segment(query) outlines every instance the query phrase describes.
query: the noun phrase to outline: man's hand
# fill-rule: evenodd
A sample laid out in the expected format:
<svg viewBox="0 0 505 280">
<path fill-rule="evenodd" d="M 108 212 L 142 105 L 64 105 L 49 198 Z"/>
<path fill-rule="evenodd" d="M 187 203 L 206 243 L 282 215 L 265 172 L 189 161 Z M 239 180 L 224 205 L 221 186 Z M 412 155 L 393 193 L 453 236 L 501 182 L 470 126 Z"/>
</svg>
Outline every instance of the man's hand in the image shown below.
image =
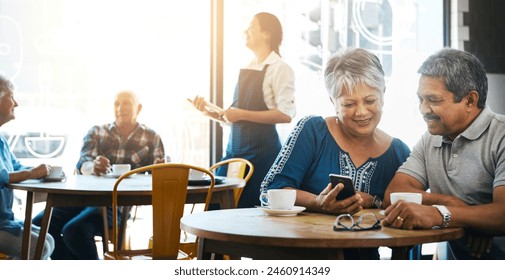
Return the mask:
<svg viewBox="0 0 505 280">
<path fill-rule="evenodd" d="M 101 156 L 97 156 L 93 162 L 93 168 L 94 174 L 99 175 L 101 175 L 110 172 L 111 170 L 110 160 L 108 158 Z"/>
<path fill-rule="evenodd" d="M 493 236 L 481 233 L 471 231 L 467 231 L 466 234 L 467 245 L 470 251 L 471 256 L 477 258 L 481 258 L 484 253 L 489 253 L 493 243 Z"/>
<path fill-rule="evenodd" d="M 431 206 L 423 205 L 411 202 L 407 202 L 400 200 L 386 208 L 385 213 L 385 217 L 382 221 L 382 225 L 396 228 L 409 229 L 421 228 L 428 229 L 433 228 L 433 226 L 440 226 L 442 223 L 442 217 L 436 208 Z"/>
</svg>

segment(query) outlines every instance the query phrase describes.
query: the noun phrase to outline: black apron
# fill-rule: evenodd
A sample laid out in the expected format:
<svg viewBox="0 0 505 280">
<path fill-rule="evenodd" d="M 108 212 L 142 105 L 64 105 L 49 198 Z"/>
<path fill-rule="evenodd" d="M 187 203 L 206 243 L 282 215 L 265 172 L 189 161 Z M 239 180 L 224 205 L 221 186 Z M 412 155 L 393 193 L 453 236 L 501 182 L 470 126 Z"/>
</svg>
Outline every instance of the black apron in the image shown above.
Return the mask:
<svg viewBox="0 0 505 280">
<path fill-rule="evenodd" d="M 232 123 L 230 136 L 226 151 L 226 154 L 223 160 L 236 157 L 248 159 L 254 166 L 254 172 L 243 191 L 238 206 L 239 208 L 253 207 L 259 204 L 260 186 L 265 176 L 269 170 L 281 148 L 281 145 L 275 124 L 263 124 L 246 121 L 239 121 L 241 122 Z M 237 108 L 254 111 L 264 111 L 269 110 L 264 101 L 263 92 L 263 83 L 268 64 L 261 71 L 248 69 L 241 69 L 238 82 L 235 90 L 234 99 Z M 226 175 L 226 169 L 221 167 L 217 174 L 221 176 Z"/>
</svg>

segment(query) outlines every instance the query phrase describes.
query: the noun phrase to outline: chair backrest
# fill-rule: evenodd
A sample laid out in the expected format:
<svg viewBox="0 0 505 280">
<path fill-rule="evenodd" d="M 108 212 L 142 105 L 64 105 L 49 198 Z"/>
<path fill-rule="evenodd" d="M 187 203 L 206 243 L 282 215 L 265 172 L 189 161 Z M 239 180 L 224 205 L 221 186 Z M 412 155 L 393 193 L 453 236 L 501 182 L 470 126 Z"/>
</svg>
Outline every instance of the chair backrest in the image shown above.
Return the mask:
<svg viewBox="0 0 505 280">
<path fill-rule="evenodd" d="M 216 163 L 209 168 L 210 171 L 214 171 L 218 168 L 224 165 L 228 165 L 227 170 L 227 177 L 239 178 L 244 179 L 246 183 L 250 179 L 253 174 L 254 170 L 254 165 L 249 161 L 245 159 L 241 158 L 229 158 L 231 159 L 224 160 Z M 243 190 L 243 188 L 238 188 L 234 190 L 234 196 L 235 206 L 238 206 L 238 203 Z"/>
<path fill-rule="evenodd" d="M 186 201 L 189 170 L 192 169 L 204 172 L 210 177 L 210 185 L 207 194 L 205 204 L 209 205 L 215 182 L 213 174 L 207 169 L 191 165 L 170 163 L 163 163 L 150 165 L 132 170 L 119 177 L 114 185 L 112 201 L 113 225 L 113 246 L 114 250 L 113 254 L 116 259 L 121 259 L 120 253 L 118 249 L 118 221 L 117 217 L 118 197 L 118 188 L 122 180 L 136 173 L 152 172 L 152 190 L 153 230 L 152 259 L 177 259 L 179 250 L 180 234 L 180 220 L 183 214 Z"/>
<path fill-rule="evenodd" d="M 0 253 L 0 260 L 6 260 L 11 258 L 8 256 L 8 255 L 1 252 Z"/>
</svg>

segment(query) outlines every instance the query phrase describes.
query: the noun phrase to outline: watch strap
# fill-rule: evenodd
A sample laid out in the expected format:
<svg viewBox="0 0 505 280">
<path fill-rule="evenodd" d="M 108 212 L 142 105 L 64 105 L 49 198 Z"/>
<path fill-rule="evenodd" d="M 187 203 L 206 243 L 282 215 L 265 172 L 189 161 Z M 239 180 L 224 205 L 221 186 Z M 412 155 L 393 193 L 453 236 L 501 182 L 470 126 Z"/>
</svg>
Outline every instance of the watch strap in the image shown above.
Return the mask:
<svg viewBox="0 0 505 280">
<path fill-rule="evenodd" d="M 371 205 L 374 208 L 381 209 L 382 205 L 382 201 L 378 196 L 374 196 L 372 200 Z"/>
<path fill-rule="evenodd" d="M 435 226 L 432 228 L 444 228 L 448 227 L 451 219 L 451 214 L 447 207 L 443 205 L 433 205 L 433 207 L 437 208 L 437 209 L 442 216 L 443 219 L 442 224 L 441 226 Z"/>
</svg>

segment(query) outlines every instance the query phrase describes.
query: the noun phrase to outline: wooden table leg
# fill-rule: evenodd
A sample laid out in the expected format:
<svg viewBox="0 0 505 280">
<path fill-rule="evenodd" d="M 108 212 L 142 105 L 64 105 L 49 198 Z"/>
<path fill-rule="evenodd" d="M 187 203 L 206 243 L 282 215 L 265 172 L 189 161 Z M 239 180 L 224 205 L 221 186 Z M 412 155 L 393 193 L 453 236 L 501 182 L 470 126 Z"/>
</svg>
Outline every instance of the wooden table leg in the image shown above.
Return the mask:
<svg viewBox="0 0 505 280">
<path fill-rule="evenodd" d="M 125 246 L 124 247 L 126 237 L 127 221 L 128 223 L 129 216 L 132 206 L 123 206 L 121 211 L 121 215 L 120 232 L 118 239 L 118 245 L 120 250 L 123 250 Z"/>
<path fill-rule="evenodd" d="M 214 195 L 219 195 L 220 207 L 220 209 L 228 209 L 235 208 L 234 195 L 234 194 L 233 190 L 228 190 L 226 191 L 217 193 Z"/>
<path fill-rule="evenodd" d="M 37 260 L 41 259 L 46 236 L 48 231 L 49 225 L 51 219 L 53 207 L 54 202 L 53 201 L 50 194 L 49 193 L 46 203 L 46 207 L 45 207 L 43 219 L 41 224 L 41 228 L 37 242 L 37 244 L 34 259 L 38 259 Z"/>
<path fill-rule="evenodd" d="M 209 260 L 214 258 L 212 257 L 214 257 L 212 253 L 206 252 L 204 251 L 205 241 L 206 241 L 205 238 L 199 238 L 198 240 L 197 259 L 200 260 Z"/>
<path fill-rule="evenodd" d="M 33 207 L 34 199 L 33 192 L 27 192 L 26 204 L 25 209 L 25 217 L 23 233 L 22 246 L 22 253 L 21 258 L 25 260 L 29 259 L 30 250 L 31 238 L 32 216 Z"/>
</svg>

